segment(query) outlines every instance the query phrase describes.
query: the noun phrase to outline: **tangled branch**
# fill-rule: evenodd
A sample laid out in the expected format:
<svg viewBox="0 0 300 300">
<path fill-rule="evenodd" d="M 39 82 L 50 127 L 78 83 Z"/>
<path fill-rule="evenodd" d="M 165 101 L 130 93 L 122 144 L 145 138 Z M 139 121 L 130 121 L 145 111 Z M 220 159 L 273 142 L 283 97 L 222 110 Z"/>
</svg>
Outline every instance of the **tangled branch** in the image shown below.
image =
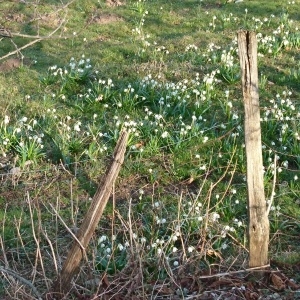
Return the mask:
<svg viewBox="0 0 300 300">
<path fill-rule="evenodd" d="M 0 25 L 0 41 L 4 38 L 10 39 L 16 49 L 13 51 L 11 51 L 4 55 L 0 57 L 0 61 L 5 59 L 15 54 L 19 53 L 23 50 L 35 44 L 44 40 L 52 39 L 56 39 L 67 38 L 70 36 L 55 35 L 62 27 L 64 25 L 67 23 L 67 12 L 65 12 L 64 16 L 54 30 L 52 30 L 49 34 L 45 35 L 41 35 L 39 34 L 35 35 L 31 35 L 20 33 L 14 32 L 5 26 L 6 27 Z M 69 6 L 77 0 L 70 0 L 70 1 L 53 11 L 51 14 L 57 14 L 61 11 L 63 11 Z M 15 37 L 27 39 L 32 39 L 24 45 L 20 47 L 17 46 L 13 39 L 15 38 Z M 32 18 L 29 23 L 30 23 L 38 20 L 42 18 Z"/>
<path fill-rule="evenodd" d="M 13 277 L 30 288 L 35 295 L 36 295 L 38 299 L 42 299 L 42 296 L 33 284 L 28 280 L 24 278 L 18 274 L 14 271 L 7 268 L 3 267 L 0 266 L 0 272 L 4 273 Z"/>
</svg>

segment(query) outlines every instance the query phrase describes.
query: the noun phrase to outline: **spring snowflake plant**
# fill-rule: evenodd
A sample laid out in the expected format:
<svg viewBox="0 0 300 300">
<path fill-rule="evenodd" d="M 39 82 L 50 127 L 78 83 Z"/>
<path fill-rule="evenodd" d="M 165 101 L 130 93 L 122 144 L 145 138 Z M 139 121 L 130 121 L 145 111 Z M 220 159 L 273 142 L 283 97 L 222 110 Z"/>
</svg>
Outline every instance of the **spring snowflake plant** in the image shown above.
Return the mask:
<svg viewBox="0 0 300 300">
<path fill-rule="evenodd" d="M 3 120 L 0 124 L 0 149 L 2 153 L 2 156 L 6 157 L 8 153 L 13 152 L 18 156 L 16 161 L 17 165 L 23 167 L 30 162 L 36 165 L 39 161 L 41 159 L 45 157 L 44 146 L 43 142 L 44 134 L 39 131 L 37 120 L 33 119 L 29 119 L 25 116 L 17 120 L 15 124 L 11 124 L 9 115 L 5 115 Z"/>
<path fill-rule="evenodd" d="M 49 68 L 47 76 L 41 78 L 41 82 L 47 85 L 55 84 L 55 83 L 60 85 L 60 93 L 62 94 L 78 90 L 78 85 L 82 85 L 86 83 L 93 78 L 93 70 L 90 59 L 85 57 L 85 55 L 82 55 L 81 59 L 77 62 L 74 57 L 70 59 L 69 65 L 62 68 L 55 65 Z"/>
<path fill-rule="evenodd" d="M 121 271 L 125 266 L 127 262 L 127 252 L 126 248 L 129 246 L 128 242 L 125 242 L 124 245 L 121 243 L 117 243 L 115 235 L 110 239 L 107 235 L 102 235 L 98 240 L 97 246 L 95 250 L 96 262 L 96 270 L 102 272 L 106 272 L 109 274 L 116 274 L 117 271 Z"/>
</svg>

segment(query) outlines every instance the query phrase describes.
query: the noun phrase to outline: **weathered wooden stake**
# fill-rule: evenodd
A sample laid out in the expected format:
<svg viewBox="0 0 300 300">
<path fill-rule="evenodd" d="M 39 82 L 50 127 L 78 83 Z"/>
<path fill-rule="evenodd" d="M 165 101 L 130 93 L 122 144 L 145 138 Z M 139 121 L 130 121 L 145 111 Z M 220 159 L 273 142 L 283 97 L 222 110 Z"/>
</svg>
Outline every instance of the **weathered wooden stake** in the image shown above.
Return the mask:
<svg viewBox="0 0 300 300">
<path fill-rule="evenodd" d="M 258 84 L 257 49 L 256 33 L 242 30 L 238 32 L 238 45 L 242 75 L 242 85 L 244 101 L 245 119 L 245 140 L 247 164 L 247 178 L 248 200 L 248 216 L 249 258 L 249 267 L 256 267 L 268 265 L 269 223 L 264 192 L 263 175 L 262 150 L 261 137 L 260 116 Z"/>
<path fill-rule="evenodd" d="M 124 131 L 121 134 L 116 146 L 111 164 L 105 176 L 99 185 L 96 193 L 93 198 L 90 208 L 86 214 L 82 224 L 77 235 L 77 241 L 74 241 L 65 261 L 60 275 L 52 287 L 52 290 L 45 299 L 62 299 L 69 291 L 71 286 L 71 282 L 74 276 L 78 272 L 81 260 L 85 254 L 85 250 L 98 224 L 108 200 L 114 183 L 117 177 L 122 164 L 124 160 L 124 154 L 125 154 L 128 137 L 128 133 Z"/>
</svg>

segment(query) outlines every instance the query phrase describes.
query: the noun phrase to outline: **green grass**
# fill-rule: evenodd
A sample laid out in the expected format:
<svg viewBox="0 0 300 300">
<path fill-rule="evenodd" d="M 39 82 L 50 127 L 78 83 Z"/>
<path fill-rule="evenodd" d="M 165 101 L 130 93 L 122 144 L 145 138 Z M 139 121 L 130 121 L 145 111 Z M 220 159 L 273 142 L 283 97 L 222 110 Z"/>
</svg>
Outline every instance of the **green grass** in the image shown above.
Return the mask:
<svg viewBox="0 0 300 300">
<path fill-rule="evenodd" d="M 24 253 L 27 258 L 14 265 L 17 256 L 8 256 L 12 266 L 30 268 L 34 261 L 30 254 L 41 246 L 43 259 L 52 261 L 43 276 L 48 279 L 54 280 L 53 268 L 58 256 L 65 256 L 71 237 L 52 210 L 50 203 L 57 209 L 70 228 L 79 225 L 101 178 L 122 127 L 131 132 L 125 161 L 114 190 L 114 194 L 100 223 L 88 254 L 95 276 L 106 271 L 112 279 L 124 280 L 122 271 L 143 269 L 142 289 L 135 292 L 143 297 L 155 292 L 153 282 L 170 284 L 171 289 L 186 296 L 196 291 L 171 284 L 189 273 L 211 268 L 216 273 L 215 264 L 220 264 L 220 270 L 235 269 L 246 266 L 247 250 L 246 165 L 243 129 L 243 107 L 236 39 L 236 33 L 241 28 L 255 30 L 258 34 L 259 68 L 265 191 L 267 200 L 271 198 L 274 172 L 274 156 L 278 155 L 275 194 L 270 215 L 271 240 L 270 245 L 270 258 L 284 258 L 287 246 L 292 254 L 298 251 L 299 222 L 300 134 L 299 28 L 298 1 L 294 4 L 272 1 L 246 1 L 236 4 L 223 1 L 124 1 L 122 6 L 111 7 L 104 1 L 76 1 L 65 10 L 53 15 L 46 15 L 58 6 L 53 0 L 38 6 L 35 12 L 44 17 L 39 21 L 29 22 L 34 15 L 31 4 L 5 3 L 2 9 L 8 14 L 5 24 L 14 33 L 47 35 L 53 30 L 66 11 L 68 21 L 56 35 L 62 34 L 60 38 L 46 39 L 22 51 L 25 65 L 0 74 L 0 181 L 0 206 L 9 208 L 1 216 L 4 245 L 9 245 L 9 251 Z M 3 38 L 0 42 L 0 57 L 15 49 L 9 38 Z M 31 224 L 28 209 L 28 198 L 39 221 Z M 15 220 L 21 216 L 22 236 L 16 236 Z M 17 36 L 13 41 L 20 47 L 30 40 Z M 39 244 L 32 243 L 32 230 L 39 236 Z M 14 175 L 8 172 L 13 167 L 20 167 L 20 171 Z M 41 283 L 41 290 L 47 289 L 46 283 Z M 42 267 L 42 261 L 37 261 L 38 269 Z M 86 284 L 83 279 L 79 278 L 80 285 Z M 51 253 L 50 240 L 55 251 Z M 43 231 L 49 233 L 48 241 Z M 22 19 L 12 18 L 9 13 Z"/>
</svg>

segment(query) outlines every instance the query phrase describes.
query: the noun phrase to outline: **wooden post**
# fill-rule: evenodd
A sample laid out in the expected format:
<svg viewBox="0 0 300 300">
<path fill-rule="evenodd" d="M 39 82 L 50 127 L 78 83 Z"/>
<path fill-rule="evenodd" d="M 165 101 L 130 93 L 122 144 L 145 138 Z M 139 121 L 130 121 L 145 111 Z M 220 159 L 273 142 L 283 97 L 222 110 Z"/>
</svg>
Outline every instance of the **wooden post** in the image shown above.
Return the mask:
<svg viewBox="0 0 300 300">
<path fill-rule="evenodd" d="M 88 212 L 87 212 L 77 235 L 77 240 L 74 241 L 65 261 L 61 272 L 58 278 L 54 283 L 52 287 L 52 291 L 46 296 L 46 299 L 62 299 L 69 291 L 71 286 L 71 282 L 74 276 L 78 272 L 81 260 L 85 254 L 85 250 L 96 228 L 101 217 L 110 195 L 112 187 L 117 177 L 122 164 L 124 160 L 124 154 L 125 154 L 128 137 L 128 132 L 123 131 L 120 136 L 115 149 L 110 167 L 109 167 L 105 176 L 99 185 Z"/>
<path fill-rule="evenodd" d="M 242 85 L 244 101 L 245 121 L 245 141 L 247 165 L 248 215 L 249 258 L 249 267 L 258 267 L 268 265 L 269 222 L 267 212 L 265 197 L 264 193 L 263 176 L 262 149 L 261 138 L 260 115 L 258 85 L 257 50 L 257 42 L 256 33 L 242 30 L 238 32 L 238 45 L 242 75 Z"/>
</svg>

